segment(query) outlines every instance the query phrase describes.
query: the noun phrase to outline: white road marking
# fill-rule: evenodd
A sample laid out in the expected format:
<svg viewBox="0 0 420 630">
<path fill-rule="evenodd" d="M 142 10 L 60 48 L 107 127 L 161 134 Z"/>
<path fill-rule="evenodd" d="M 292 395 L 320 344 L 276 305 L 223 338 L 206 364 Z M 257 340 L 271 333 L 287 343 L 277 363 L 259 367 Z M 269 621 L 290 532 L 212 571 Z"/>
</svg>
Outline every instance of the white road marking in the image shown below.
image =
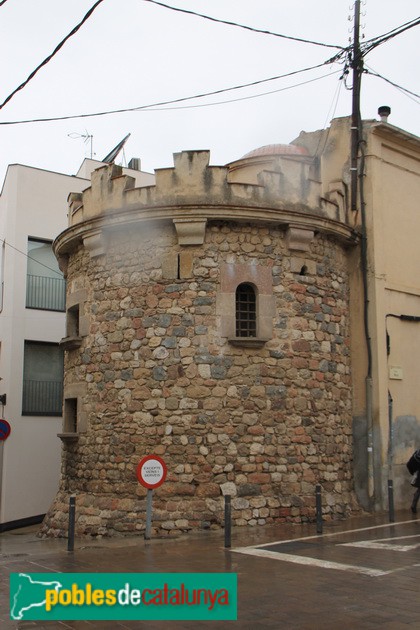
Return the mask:
<svg viewBox="0 0 420 630">
<path fill-rule="evenodd" d="M 411 551 L 420 547 L 420 543 L 412 545 L 395 545 L 384 543 L 378 543 L 374 541 L 361 541 L 359 542 L 355 542 L 342 544 L 339 546 L 355 547 L 372 549 L 383 550 L 387 550 L 403 552 Z"/>
<path fill-rule="evenodd" d="M 420 538 L 420 534 L 416 534 L 414 535 L 390 537 L 378 539 L 375 539 L 379 542 L 390 540 L 402 540 L 416 538 Z"/>
<path fill-rule="evenodd" d="M 372 577 L 378 577 L 386 575 L 394 571 L 385 571 L 361 566 L 351 565 L 329 561 L 322 560 L 314 558 L 284 553 L 279 553 L 261 549 L 255 549 L 248 547 L 244 548 L 240 548 L 232 549 L 232 551 L 240 553 L 264 558 L 268 558 L 303 565 L 312 566 L 320 568 L 333 569 L 352 572 L 365 575 Z"/>
<path fill-rule="evenodd" d="M 264 558 L 269 558 L 304 565 L 353 572 L 373 577 L 378 577 L 404 570 L 409 567 L 401 567 L 386 571 L 367 567 L 322 560 L 315 558 L 279 552 L 268 551 L 267 547 L 299 542 L 314 540 L 320 540 L 331 537 L 352 535 L 352 534 L 386 528 L 391 528 L 419 522 L 419 519 L 412 519 L 408 521 L 402 521 L 343 531 L 331 532 L 323 535 L 319 534 L 303 537 L 283 540 L 251 546 L 232 549 L 231 551 Z M 375 549 L 390 549 L 398 551 L 408 551 L 420 547 L 420 544 L 410 545 L 393 545 L 382 541 L 395 540 L 393 541 L 411 538 L 418 538 L 419 535 L 405 536 L 383 538 L 371 541 L 363 541 L 351 543 L 336 543 L 341 546 L 357 546 Z M 409 566 L 420 566 L 415 564 Z"/>
<path fill-rule="evenodd" d="M 417 535 L 394 537 L 385 538 L 373 540 L 369 540 L 345 543 L 341 543 L 340 546 L 356 547 L 365 548 L 387 550 L 397 551 L 404 552 L 411 551 L 420 547 L 420 543 L 413 544 L 409 545 L 403 545 L 393 544 L 394 540 L 395 541 L 414 538 L 420 539 L 420 535 L 418 533 Z M 389 542 L 383 542 L 385 541 L 391 541 Z"/>
<path fill-rule="evenodd" d="M 395 527 L 401 525 L 411 524 L 414 522 L 420 522 L 420 519 L 412 519 L 409 521 L 404 521 L 389 523 L 367 527 L 354 529 L 355 530 L 347 530 L 313 535 L 304 537 L 281 540 L 269 543 L 265 543 L 257 545 L 249 546 L 250 549 L 254 549 L 288 543 L 312 540 L 321 540 L 329 537 L 342 536 L 367 531 L 389 527 Z"/>
</svg>

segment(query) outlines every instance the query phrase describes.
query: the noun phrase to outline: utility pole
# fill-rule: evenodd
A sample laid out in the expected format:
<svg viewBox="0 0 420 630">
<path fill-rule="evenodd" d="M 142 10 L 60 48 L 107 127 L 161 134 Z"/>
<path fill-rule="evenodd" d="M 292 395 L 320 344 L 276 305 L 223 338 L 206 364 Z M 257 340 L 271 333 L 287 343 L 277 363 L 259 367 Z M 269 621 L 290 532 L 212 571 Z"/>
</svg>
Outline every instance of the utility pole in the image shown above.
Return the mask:
<svg viewBox="0 0 420 630">
<path fill-rule="evenodd" d="M 354 31 L 353 36 L 352 59 L 351 65 L 353 73 L 351 129 L 351 162 L 350 166 L 351 176 L 351 210 L 357 211 L 357 192 L 358 170 L 358 155 L 360 136 L 360 97 L 361 77 L 363 65 L 363 61 L 360 46 L 360 8 L 361 0 L 355 0 L 354 7 Z"/>
<path fill-rule="evenodd" d="M 367 457 L 367 496 L 370 506 L 373 507 L 375 488 L 373 441 L 373 422 L 372 399 L 373 382 L 372 377 L 372 354 L 369 327 L 369 307 L 368 264 L 365 203 L 361 193 L 360 204 L 361 242 L 361 263 L 363 282 L 363 291 L 364 311 L 363 315 L 367 357 L 367 371 L 365 379 L 366 425 Z M 355 0 L 354 7 L 354 28 L 351 66 L 353 73 L 351 129 L 351 143 L 350 170 L 351 174 L 350 191 L 350 202 L 352 211 L 358 211 L 358 192 L 362 192 L 363 180 L 360 179 L 360 189 L 357 180 L 363 177 L 363 173 L 359 173 L 359 162 L 358 158 L 362 129 L 362 125 L 360 109 L 360 98 L 361 78 L 363 70 L 363 57 L 360 45 L 360 12 L 361 0 Z"/>
</svg>

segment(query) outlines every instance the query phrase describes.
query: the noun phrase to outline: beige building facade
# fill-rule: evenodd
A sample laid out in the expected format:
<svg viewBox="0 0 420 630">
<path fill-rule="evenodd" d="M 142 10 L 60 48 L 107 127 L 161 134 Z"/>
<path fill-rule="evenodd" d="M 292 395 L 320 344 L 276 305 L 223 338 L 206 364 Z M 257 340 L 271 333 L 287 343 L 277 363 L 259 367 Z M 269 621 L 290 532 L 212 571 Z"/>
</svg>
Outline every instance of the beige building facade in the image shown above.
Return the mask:
<svg viewBox="0 0 420 630">
<path fill-rule="evenodd" d="M 351 260 L 351 329 L 353 404 L 353 423 L 355 486 L 361 504 L 368 509 L 388 509 L 388 484 L 393 483 L 395 508 L 400 509 L 409 507 L 411 490 L 405 463 L 420 441 L 420 401 L 418 387 L 420 372 L 418 359 L 420 346 L 420 255 L 418 246 L 420 183 L 420 139 L 385 121 L 364 121 L 359 166 L 357 212 L 352 213 L 351 221 L 358 233 L 366 235 L 366 262 L 364 266 L 360 247 L 354 250 Z M 301 134 L 296 142 L 313 152 L 315 146 L 323 147 L 320 160 L 323 195 L 327 196 L 334 187 L 340 187 L 345 197 L 350 187 L 349 164 L 349 118 L 333 120 L 330 130 L 318 134 Z"/>
<path fill-rule="evenodd" d="M 420 254 L 418 246 L 418 235 L 420 227 L 419 203 L 420 197 L 420 139 L 384 123 L 368 125 L 365 168 L 366 174 L 365 196 L 367 223 L 368 255 L 367 267 L 369 332 L 372 345 L 372 441 L 373 456 L 369 475 L 373 473 L 372 500 L 375 507 L 387 506 L 387 480 L 392 480 L 395 490 L 395 508 L 407 507 L 412 489 L 408 483 L 406 463 L 413 451 L 420 444 L 420 398 L 418 385 L 420 373 L 419 355 L 420 349 Z"/>
<path fill-rule="evenodd" d="M 67 279 L 67 332 L 62 341 L 66 356 L 61 487 L 44 522 L 43 532 L 61 536 L 66 530 L 68 497 L 76 494 L 79 533 L 108 535 L 145 530 L 145 490 L 136 480 L 136 466 L 142 457 L 154 453 L 166 460 L 168 480 L 155 491 L 153 529 L 168 534 L 195 528 L 215 528 L 223 523 L 223 494 L 231 495 L 235 525 L 312 520 L 315 514 L 315 485 L 322 485 L 325 518 L 342 518 L 361 507 L 385 509 L 387 480 L 394 480 L 397 508 L 407 504 L 410 488 L 403 465 L 419 439 L 416 351 L 419 341 L 416 230 L 420 140 L 384 122 L 365 121 L 361 167 L 363 188 L 358 211 L 351 211 L 349 201 L 349 119 L 336 119 L 327 132 L 302 133 L 292 144 L 263 147 L 224 167 L 210 166 L 206 150 L 175 154 L 173 167 L 157 170 L 155 185 L 139 187 L 116 166 L 103 167 L 93 172 L 89 189 L 70 196 L 68 228 L 55 241 L 55 251 Z M 365 233 L 368 255 L 365 275 L 360 246 Z"/>
</svg>

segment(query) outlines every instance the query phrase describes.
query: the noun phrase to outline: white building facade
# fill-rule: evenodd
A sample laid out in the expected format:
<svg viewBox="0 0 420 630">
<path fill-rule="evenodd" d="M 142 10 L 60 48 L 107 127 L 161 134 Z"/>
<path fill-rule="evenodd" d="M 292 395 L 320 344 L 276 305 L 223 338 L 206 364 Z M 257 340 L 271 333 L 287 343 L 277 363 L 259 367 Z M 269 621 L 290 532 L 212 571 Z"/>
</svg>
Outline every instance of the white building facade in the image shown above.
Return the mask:
<svg viewBox="0 0 420 630">
<path fill-rule="evenodd" d="M 63 351 L 59 341 L 65 336 L 65 282 L 51 247 L 53 239 L 67 226 L 67 198 L 70 192 L 80 192 L 88 186 L 91 172 L 103 163 L 85 159 L 76 177 L 16 164 L 8 167 L 0 198 L 0 378 L 0 396 L 5 395 L 5 405 L 0 404 L 0 416 L 10 424 L 11 431 L 7 439 L 0 441 L 0 531 L 27 524 L 41 521 L 57 491 L 61 457 L 61 442 L 57 436 L 62 430 Z M 136 178 L 136 185 L 152 184 L 155 176 L 130 169 L 124 169 L 126 173 Z"/>
</svg>

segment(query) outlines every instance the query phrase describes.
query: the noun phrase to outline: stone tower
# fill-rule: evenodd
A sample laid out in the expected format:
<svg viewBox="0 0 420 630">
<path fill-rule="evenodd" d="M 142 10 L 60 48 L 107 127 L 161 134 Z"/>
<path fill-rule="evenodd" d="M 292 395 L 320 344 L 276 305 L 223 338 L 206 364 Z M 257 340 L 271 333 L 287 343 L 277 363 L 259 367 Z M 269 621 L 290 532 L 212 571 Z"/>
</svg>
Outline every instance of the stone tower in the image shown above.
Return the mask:
<svg viewBox="0 0 420 630">
<path fill-rule="evenodd" d="M 89 189 L 69 197 L 69 228 L 56 239 L 55 250 L 67 278 L 67 336 L 61 341 L 66 351 L 62 474 L 60 490 L 44 522 L 43 531 L 56 536 L 66 532 L 68 495 L 76 494 L 78 533 L 108 535 L 145 530 L 145 489 L 136 481 L 136 467 L 143 455 L 158 454 L 169 468 L 166 482 L 154 492 L 153 530 L 166 533 L 221 526 L 223 519 L 223 493 L 232 495 L 233 525 L 255 525 L 281 521 L 308 521 L 315 516 L 315 484 L 322 485 L 325 518 L 341 518 L 354 506 L 352 468 L 348 253 L 356 238 L 346 216 L 345 194 L 334 190 L 334 201 L 321 196 L 317 163 L 302 146 L 276 145 L 255 151 L 227 167 L 210 167 L 208 151 L 183 152 L 174 156 L 174 167 L 156 170 L 156 185 L 140 188 L 114 164 L 94 171 Z"/>
</svg>

